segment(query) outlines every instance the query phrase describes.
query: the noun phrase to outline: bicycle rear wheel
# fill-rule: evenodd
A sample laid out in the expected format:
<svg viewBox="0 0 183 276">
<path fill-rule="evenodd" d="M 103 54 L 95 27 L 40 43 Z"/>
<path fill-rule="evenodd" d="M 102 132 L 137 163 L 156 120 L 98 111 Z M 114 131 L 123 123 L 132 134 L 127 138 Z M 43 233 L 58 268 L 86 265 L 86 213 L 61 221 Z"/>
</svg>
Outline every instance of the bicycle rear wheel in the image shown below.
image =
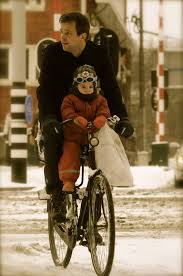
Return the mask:
<svg viewBox="0 0 183 276">
<path fill-rule="evenodd" d="M 57 224 L 52 218 L 51 213 L 52 215 L 52 204 L 51 200 L 48 200 L 47 202 L 48 214 L 48 224 L 49 240 L 50 248 L 53 261 L 56 266 L 62 266 L 65 268 L 67 267 L 70 261 L 72 253 L 72 248 L 69 247 L 68 242 L 68 236 L 66 232 L 64 234 L 64 230 L 61 226 L 61 224 Z"/>
<path fill-rule="evenodd" d="M 114 255 L 115 239 L 115 226 L 114 209 L 112 196 L 110 186 L 106 178 L 101 171 L 93 177 L 91 184 L 91 198 L 90 202 L 89 223 L 89 242 L 90 250 L 93 266 L 97 275 L 101 276 L 105 276 L 109 275 L 112 267 Z"/>
</svg>

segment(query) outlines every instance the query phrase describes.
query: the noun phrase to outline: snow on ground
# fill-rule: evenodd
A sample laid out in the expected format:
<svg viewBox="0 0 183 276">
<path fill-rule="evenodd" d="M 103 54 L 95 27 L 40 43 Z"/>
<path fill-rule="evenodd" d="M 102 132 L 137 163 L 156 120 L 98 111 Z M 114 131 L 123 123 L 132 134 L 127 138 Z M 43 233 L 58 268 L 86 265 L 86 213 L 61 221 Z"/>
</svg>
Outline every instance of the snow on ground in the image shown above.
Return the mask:
<svg viewBox="0 0 183 276">
<path fill-rule="evenodd" d="M 139 167 L 135 166 L 137 167 L 131 167 L 131 169 L 134 181 L 134 185 L 135 187 L 144 188 L 154 188 L 172 186 L 174 183 L 174 173 L 172 169 L 168 169 L 167 167 L 153 166 L 145 166 Z"/>
<path fill-rule="evenodd" d="M 143 231 L 139 237 L 135 231 L 133 235 L 130 232 L 117 234 L 115 249 L 115 256 L 111 276 L 182 276 L 182 234 L 177 234 L 170 236 L 163 236 L 158 233 L 162 231 L 153 232 L 155 236 L 149 235 L 149 231 Z M 90 255 L 87 248 L 79 246 L 75 248 L 69 265 L 67 269 L 55 267 L 51 258 L 47 234 L 41 234 L 41 229 L 39 234 L 2 234 L 0 238 L 1 260 L 1 268 L 0 275 L 5 276 L 37 276 L 41 275 L 48 276 L 86 276 L 92 276 L 96 275 L 93 268 Z M 167 168 L 155 166 L 147 167 L 131 167 L 134 180 L 134 188 L 141 188 L 145 189 L 169 186 L 173 184 L 173 170 Z M 19 184 L 11 182 L 11 167 L 3 166 L 0 169 L 0 187 L 31 187 L 34 191 L 38 190 L 44 186 L 44 180 L 43 167 L 27 167 L 27 184 Z M 10 220 L 14 224 L 15 230 L 19 223 L 23 223 L 23 219 L 27 221 L 35 219 L 46 218 L 47 214 L 42 211 L 37 212 L 45 208 L 33 204 L 26 207 L 29 208 L 25 210 L 25 205 L 20 206 L 21 202 L 19 200 L 18 207 L 13 203 L 4 208 L 9 208 L 11 212 L 1 214 L 2 218 Z M 19 208 L 21 212 L 12 212 L 13 208 Z M 31 196 L 37 196 L 37 193 L 31 193 Z M 85 185 L 88 178 L 85 176 Z M 18 196 L 26 197 L 23 194 Z M 33 215 L 28 211 L 33 211 Z"/>
<path fill-rule="evenodd" d="M 2 245 L 6 244 L 6 251 L 3 251 L 1 262 L 2 266 L 1 268 L 2 276 L 37 276 L 42 274 L 45 276 L 83 276 L 87 274 L 87 276 L 92 276 L 96 275 L 93 269 L 90 255 L 88 250 L 86 247 L 78 246 L 74 249 L 70 264 L 67 269 L 54 266 L 49 249 L 47 236 L 39 235 L 19 235 L 19 240 L 17 239 L 17 235 L 5 235 L 2 239 Z M 180 237 L 171 237 L 158 239 L 154 238 L 132 237 L 118 236 L 116 240 L 116 244 L 114 261 L 111 276 L 166 276 L 181 276 L 181 248 Z"/>
<path fill-rule="evenodd" d="M 135 166 L 130 168 L 133 176 L 134 183 L 134 187 L 138 188 L 142 188 L 146 189 L 151 188 L 165 187 L 174 185 L 174 180 L 173 182 L 174 176 L 173 169 L 170 169 L 166 167 L 152 166 Z M 26 187 L 33 187 L 38 190 L 44 187 L 44 178 L 43 167 L 27 167 L 27 182 Z M 11 181 L 11 167 L 7 166 L 0 166 L 0 188 L 7 187 L 20 187 L 25 187 L 25 184 L 16 183 Z M 89 169 L 85 168 L 85 175 L 84 184 L 86 185 L 87 180 L 88 170 Z M 80 177 L 77 182 L 80 183 Z"/>
</svg>

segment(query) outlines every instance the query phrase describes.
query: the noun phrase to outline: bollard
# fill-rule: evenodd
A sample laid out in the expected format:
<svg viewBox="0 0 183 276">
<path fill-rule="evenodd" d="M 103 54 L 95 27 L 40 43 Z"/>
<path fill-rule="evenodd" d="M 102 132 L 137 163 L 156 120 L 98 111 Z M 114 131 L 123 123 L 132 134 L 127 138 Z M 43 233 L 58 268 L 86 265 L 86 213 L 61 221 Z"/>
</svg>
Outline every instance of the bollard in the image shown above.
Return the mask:
<svg viewBox="0 0 183 276">
<path fill-rule="evenodd" d="M 11 176 L 13 182 L 26 183 L 27 181 L 26 169 L 27 165 L 27 125 L 25 119 L 25 99 L 27 92 L 25 88 L 26 74 L 26 57 L 25 59 L 26 51 L 26 21 L 25 0 L 12 0 L 12 64 L 12 77 L 11 100 L 11 133 L 10 137 L 11 145 Z"/>
<path fill-rule="evenodd" d="M 11 144 L 11 171 L 12 181 L 15 182 L 26 183 L 27 175 L 26 171 L 27 163 L 27 125 L 25 119 L 25 104 L 24 104 L 27 93 L 26 89 L 24 89 L 24 85 L 23 82 L 21 86 L 21 84 L 14 84 L 14 86 L 11 90 L 11 132 L 10 136 Z"/>
</svg>

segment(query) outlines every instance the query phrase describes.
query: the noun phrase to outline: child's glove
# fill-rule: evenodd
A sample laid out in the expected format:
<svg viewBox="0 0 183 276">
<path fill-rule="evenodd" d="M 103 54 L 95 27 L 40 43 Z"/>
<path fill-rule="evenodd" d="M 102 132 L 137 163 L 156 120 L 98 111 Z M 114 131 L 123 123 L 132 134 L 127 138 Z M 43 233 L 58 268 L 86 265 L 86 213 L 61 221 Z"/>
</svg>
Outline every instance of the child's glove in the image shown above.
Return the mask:
<svg viewBox="0 0 183 276">
<path fill-rule="evenodd" d="M 106 122 L 106 118 L 102 115 L 97 117 L 96 117 L 94 121 L 93 120 L 93 125 L 98 129 L 102 128 L 105 124 Z"/>
<path fill-rule="evenodd" d="M 88 124 L 88 122 L 84 117 L 80 116 L 79 116 L 74 119 L 74 123 L 75 123 L 80 126 L 86 128 Z"/>
</svg>

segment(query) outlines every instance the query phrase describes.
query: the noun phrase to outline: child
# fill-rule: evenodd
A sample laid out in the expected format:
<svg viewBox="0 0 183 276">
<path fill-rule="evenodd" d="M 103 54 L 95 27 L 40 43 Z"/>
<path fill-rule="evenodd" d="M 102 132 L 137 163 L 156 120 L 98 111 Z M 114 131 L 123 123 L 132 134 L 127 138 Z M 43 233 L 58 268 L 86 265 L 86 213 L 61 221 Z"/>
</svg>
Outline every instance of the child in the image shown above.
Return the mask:
<svg viewBox="0 0 183 276">
<path fill-rule="evenodd" d="M 70 119 L 74 119 L 75 122 L 64 125 L 64 135 L 63 154 L 61 157 L 58 165 L 59 169 L 59 176 L 62 181 L 64 185 L 62 190 L 65 192 L 74 192 L 74 185 L 76 181 L 79 176 L 80 170 L 80 146 L 86 144 L 87 144 L 87 127 L 88 121 L 94 122 L 93 123 L 95 130 L 97 130 L 104 126 L 107 118 L 110 117 L 110 111 L 106 99 L 101 95 L 97 95 L 97 76 L 95 71 L 93 67 L 89 65 L 83 65 L 76 69 L 76 72 L 74 73 L 73 88 L 72 93 L 71 93 L 65 97 L 61 106 L 61 110 L 62 120 Z"/>
</svg>

